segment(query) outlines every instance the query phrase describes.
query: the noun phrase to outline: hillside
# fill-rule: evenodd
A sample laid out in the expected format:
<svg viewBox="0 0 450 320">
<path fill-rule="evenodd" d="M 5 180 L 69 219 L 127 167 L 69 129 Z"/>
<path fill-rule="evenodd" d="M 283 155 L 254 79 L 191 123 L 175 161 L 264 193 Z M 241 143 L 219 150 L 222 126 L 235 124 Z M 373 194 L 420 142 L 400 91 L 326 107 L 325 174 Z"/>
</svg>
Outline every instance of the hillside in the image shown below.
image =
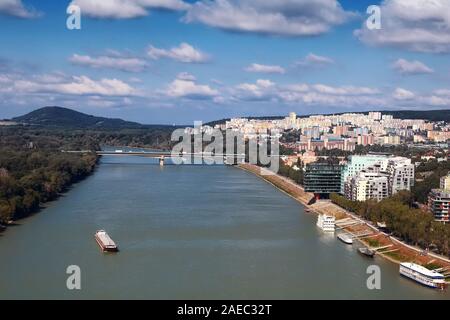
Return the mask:
<svg viewBox="0 0 450 320">
<path fill-rule="evenodd" d="M 27 114 L 12 119 L 13 121 L 24 124 L 49 127 L 56 127 L 92 129 L 106 129 L 137 128 L 145 127 L 138 123 L 126 121 L 121 119 L 114 119 L 89 115 L 73 110 L 66 108 L 53 106 L 55 107 L 44 107 L 33 111 Z"/>
<path fill-rule="evenodd" d="M 392 115 L 396 118 L 407 119 L 423 119 L 431 121 L 443 121 L 450 122 L 450 110 L 446 109 L 442 110 L 426 110 L 422 111 L 412 110 L 380 111 L 384 114 Z"/>
</svg>

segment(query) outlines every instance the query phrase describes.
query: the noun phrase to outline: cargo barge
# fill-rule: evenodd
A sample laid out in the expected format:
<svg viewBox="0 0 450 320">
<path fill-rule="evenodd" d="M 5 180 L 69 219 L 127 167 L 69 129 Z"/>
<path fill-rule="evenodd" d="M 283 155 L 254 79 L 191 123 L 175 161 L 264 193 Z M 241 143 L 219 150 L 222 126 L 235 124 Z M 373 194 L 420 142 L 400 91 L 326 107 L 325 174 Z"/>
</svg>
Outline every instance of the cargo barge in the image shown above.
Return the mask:
<svg viewBox="0 0 450 320">
<path fill-rule="evenodd" d="M 110 237 L 105 230 L 98 230 L 95 234 L 94 238 L 104 253 L 105 252 L 117 252 L 118 248 L 116 244 Z"/>
</svg>

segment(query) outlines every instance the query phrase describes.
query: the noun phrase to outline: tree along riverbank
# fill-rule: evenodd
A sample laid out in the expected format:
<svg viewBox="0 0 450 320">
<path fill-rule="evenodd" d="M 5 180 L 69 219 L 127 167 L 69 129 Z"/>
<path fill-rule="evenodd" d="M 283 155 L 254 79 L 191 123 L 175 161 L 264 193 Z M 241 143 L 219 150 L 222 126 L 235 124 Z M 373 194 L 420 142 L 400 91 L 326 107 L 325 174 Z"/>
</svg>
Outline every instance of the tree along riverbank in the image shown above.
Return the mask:
<svg viewBox="0 0 450 320">
<path fill-rule="evenodd" d="M 94 171 L 99 157 L 95 153 L 81 154 L 72 154 L 62 153 L 60 149 L 66 147 L 92 147 L 92 140 L 82 140 L 70 134 L 62 135 L 51 133 L 28 131 L 24 134 L 18 134 L 13 130 L 0 130 L 0 224 L 2 229 L 17 220 L 38 212 L 42 205 L 57 198 L 73 184 L 82 180 Z"/>
<path fill-rule="evenodd" d="M 238 167 L 254 174 L 263 179 L 304 205 L 317 214 L 324 214 L 336 216 L 338 226 L 341 220 L 342 229 L 352 235 L 368 247 L 376 250 L 379 255 L 390 261 L 398 264 L 402 262 L 415 262 L 431 269 L 442 268 L 450 268 L 450 261 L 445 257 L 430 253 L 416 247 L 409 245 L 404 242 L 381 231 L 370 222 L 362 219 L 351 212 L 330 201 L 319 201 L 314 203 L 314 194 L 305 192 L 303 188 L 293 181 L 288 178 L 276 174 L 258 166 L 249 164 L 240 164 Z"/>
</svg>

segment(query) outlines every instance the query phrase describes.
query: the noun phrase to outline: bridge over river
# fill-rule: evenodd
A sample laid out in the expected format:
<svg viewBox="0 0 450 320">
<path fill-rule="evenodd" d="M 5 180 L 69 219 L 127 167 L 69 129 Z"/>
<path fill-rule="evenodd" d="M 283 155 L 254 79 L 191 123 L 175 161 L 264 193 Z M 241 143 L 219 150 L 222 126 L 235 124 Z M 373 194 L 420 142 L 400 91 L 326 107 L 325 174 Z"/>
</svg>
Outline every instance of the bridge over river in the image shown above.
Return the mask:
<svg viewBox="0 0 450 320">
<path fill-rule="evenodd" d="M 220 163 L 219 161 L 223 161 L 224 164 L 230 163 L 234 163 L 235 159 L 238 162 L 245 162 L 245 154 L 229 154 L 225 153 L 223 154 L 206 152 L 194 153 L 181 152 L 179 153 L 173 153 L 169 151 L 159 151 L 131 150 L 127 151 L 121 150 L 116 150 L 112 151 L 104 150 L 97 151 L 91 150 L 70 151 L 62 150 L 62 152 L 71 153 L 90 153 L 94 152 L 100 156 L 135 156 L 153 158 L 159 159 L 159 164 L 163 167 L 165 159 L 170 159 L 177 158 L 184 162 L 189 158 L 192 159 L 199 159 L 213 162 Z M 270 157 L 281 157 L 278 155 L 273 155 Z"/>
</svg>

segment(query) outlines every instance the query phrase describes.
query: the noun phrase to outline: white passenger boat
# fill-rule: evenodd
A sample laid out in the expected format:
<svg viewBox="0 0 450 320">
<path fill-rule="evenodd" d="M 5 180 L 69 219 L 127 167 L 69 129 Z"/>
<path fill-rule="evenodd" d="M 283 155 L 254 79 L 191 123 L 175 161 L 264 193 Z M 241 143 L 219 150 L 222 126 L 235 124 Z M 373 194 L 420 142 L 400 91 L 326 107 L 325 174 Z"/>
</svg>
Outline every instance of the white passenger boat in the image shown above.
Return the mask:
<svg viewBox="0 0 450 320">
<path fill-rule="evenodd" d="M 444 275 L 432 270 L 430 270 L 420 265 L 413 263 L 404 262 L 400 264 L 400 268 L 399 270 L 400 274 L 421 284 L 432 288 L 441 289 L 445 289 L 447 285 Z"/>
<path fill-rule="evenodd" d="M 336 237 L 342 241 L 347 244 L 353 244 L 353 237 L 347 233 L 341 233 Z"/>
<path fill-rule="evenodd" d="M 325 232 L 334 232 L 335 230 L 335 217 L 324 214 L 320 214 L 318 217 L 318 219 L 316 225 Z"/>
</svg>

